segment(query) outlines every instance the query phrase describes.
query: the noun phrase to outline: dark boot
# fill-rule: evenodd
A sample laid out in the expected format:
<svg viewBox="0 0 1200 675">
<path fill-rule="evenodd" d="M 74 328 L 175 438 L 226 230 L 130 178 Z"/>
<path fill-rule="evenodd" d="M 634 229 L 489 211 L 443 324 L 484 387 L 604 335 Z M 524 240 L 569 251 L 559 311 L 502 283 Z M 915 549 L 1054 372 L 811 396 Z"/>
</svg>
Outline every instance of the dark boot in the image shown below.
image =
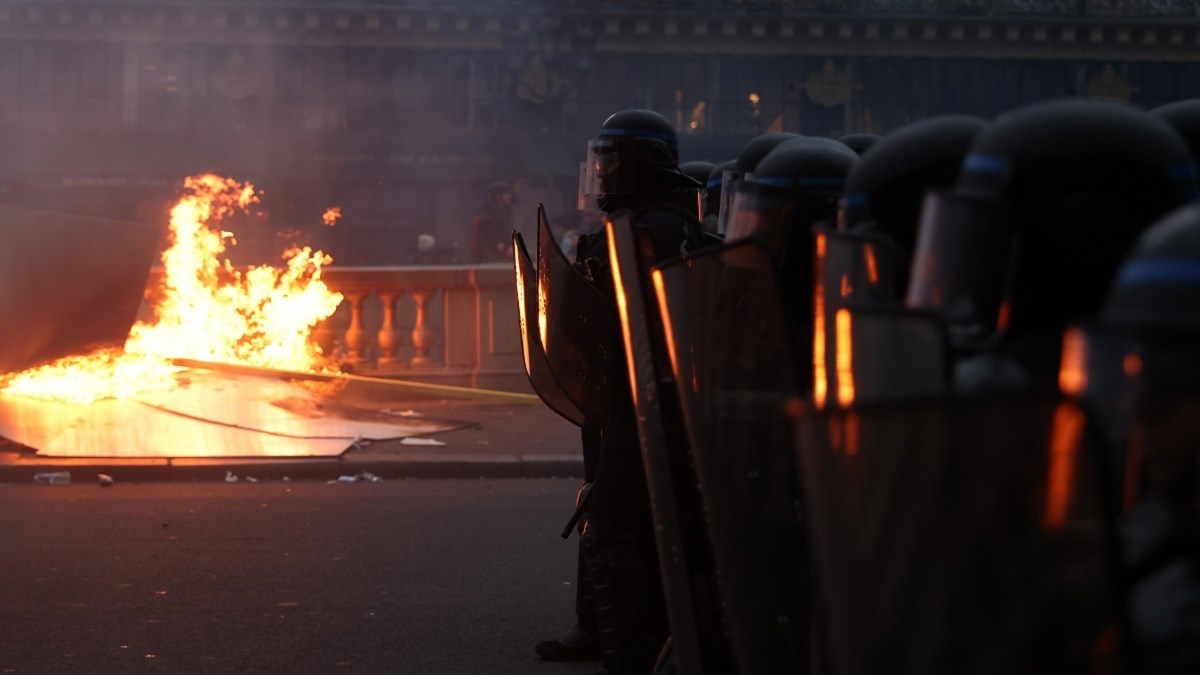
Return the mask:
<svg viewBox="0 0 1200 675">
<path fill-rule="evenodd" d="M 581 661 L 599 659 L 601 654 L 599 643 L 594 633 L 583 628 L 576 624 L 557 639 L 541 641 L 535 645 L 535 650 L 542 659 L 553 661 Z"/>
<path fill-rule="evenodd" d="M 630 543 L 602 539 L 596 531 L 593 520 L 585 524 L 581 537 L 593 586 L 595 602 L 596 634 L 599 643 L 604 672 L 614 675 L 635 675 L 648 674 L 652 671 L 662 640 L 654 637 L 650 616 L 649 586 L 642 561 L 635 546 Z"/>
</svg>

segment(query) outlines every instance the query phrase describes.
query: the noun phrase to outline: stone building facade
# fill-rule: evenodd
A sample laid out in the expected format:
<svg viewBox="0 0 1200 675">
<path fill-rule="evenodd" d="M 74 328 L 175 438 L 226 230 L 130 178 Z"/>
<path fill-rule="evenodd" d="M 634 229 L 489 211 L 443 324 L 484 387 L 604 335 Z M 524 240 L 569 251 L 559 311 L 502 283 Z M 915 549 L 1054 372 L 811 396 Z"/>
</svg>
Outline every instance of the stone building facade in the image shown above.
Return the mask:
<svg viewBox="0 0 1200 675">
<path fill-rule="evenodd" d="M 251 181 L 265 190 L 266 226 L 242 241 L 249 257 L 271 250 L 284 230 L 299 230 L 346 265 L 402 265 L 420 232 L 435 233 L 443 244 L 461 243 L 486 184 L 501 179 L 522 181 L 516 215 L 523 224 L 541 200 L 559 222 L 573 220 L 576 173 L 587 139 L 609 112 L 630 106 L 657 109 L 680 127 L 683 159 L 725 160 L 751 135 L 775 129 L 830 136 L 857 131 L 881 133 L 926 115 L 954 112 L 991 116 L 1024 102 L 1067 95 L 1149 106 L 1200 95 L 1200 10 L 1195 0 L 620 0 L 616 1 L 448 0 L 165 0 L 151 3 L 122 0 L 0 0 L 0 202 L 134 219 L 161 219 L 183 176 L 209 170 Z M 323 226 L 320 213 L 336 204 L 345 216 L 334 229 Z"/>
</svg>

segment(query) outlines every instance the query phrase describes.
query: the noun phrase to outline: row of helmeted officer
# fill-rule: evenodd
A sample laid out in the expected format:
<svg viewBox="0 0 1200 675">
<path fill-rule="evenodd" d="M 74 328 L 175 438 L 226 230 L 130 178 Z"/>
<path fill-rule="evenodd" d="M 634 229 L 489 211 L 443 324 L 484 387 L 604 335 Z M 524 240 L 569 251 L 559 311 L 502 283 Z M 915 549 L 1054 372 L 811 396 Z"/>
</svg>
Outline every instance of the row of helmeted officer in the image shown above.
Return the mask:
<svg viewBox="0 0 1200 675">
<path fill-rule="evenodd" d="M 957 115 L 926 119 L 877 138 L 816 139 L 789 134 L 761 135 L 721 167 L 678 166 L 675 132 L 655 113 L 628 110 L 610 118 L 590 145 L 585 187 L 610 217 L 606 235 L 587 239 L 572 270 L 602 291 L 584 304 L 603 305 L 619 327 L 605 335 L 604 312 L 582 311 L 539 241 L 537 276 L 541 331 L 527 331 L 551 375 L 533 383 L 540 393 L 554 389 L 580 412 L 594 497 L 582 505 L 581 574 L 595 590 L 595 615 L 581 603 L 581 625 L 551 646 L 551 658 L 585 654 L 594 636 L 610 673 L 647 671 L 669 630 L 674 664 L 685 670 L 904 672 L 1120 667 L 1187 670 L 1199 664 L 1200 592 L 1196 540 L 1200 381 L 1200 220 L 1194 153 L 1200 141 L 1200 100 L 1179 103 L 1148 113 L 1121 106 L 1059 100 L 1027 106 L 989 121 Z M 707 195 L 681 176 L 708 168 Z M 706 241 L 692 215 L 700 215 L 725 242 Z M 564 355 L 590 354 L 591 370 Z"/>
</svg>

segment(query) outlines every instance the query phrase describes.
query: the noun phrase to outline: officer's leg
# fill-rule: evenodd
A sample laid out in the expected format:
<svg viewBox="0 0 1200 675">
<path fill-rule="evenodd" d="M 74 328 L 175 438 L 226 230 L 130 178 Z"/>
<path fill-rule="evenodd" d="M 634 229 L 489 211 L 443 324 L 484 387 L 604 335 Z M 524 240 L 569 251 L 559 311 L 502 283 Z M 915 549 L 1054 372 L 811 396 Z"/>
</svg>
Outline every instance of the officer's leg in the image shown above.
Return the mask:
<svg viewBox="0 0 1200 675">
<path fill-rule="evenodd" d="M 581 542 L 594 592 L 596 624 L 604 664 L 609 673 L 650 673 L 665 636 L 665 621 L 653 539 L 653 526 L 639 449 L 631 417 L 614 421 L 606 429 L 588 516 L 581 535 Z"/>
</svg>

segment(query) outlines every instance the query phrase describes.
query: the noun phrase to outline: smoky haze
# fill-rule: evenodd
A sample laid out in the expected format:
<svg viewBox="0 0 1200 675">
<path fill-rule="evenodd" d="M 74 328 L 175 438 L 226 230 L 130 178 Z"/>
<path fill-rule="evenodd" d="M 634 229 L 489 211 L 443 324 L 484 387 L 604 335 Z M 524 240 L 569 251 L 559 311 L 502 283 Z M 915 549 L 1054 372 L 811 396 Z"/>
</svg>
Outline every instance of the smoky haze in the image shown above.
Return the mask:
<svg viewBox="0 0 1200 675">
<path fill-rule="evenodd" d="M 525 3 L 505 12 L 516 32 L 466 48 L 452 43 L 402 45 L 363 38 L 364 20 L 429 22 L 428 15 L 385 13 L 372 19 L 352 14 L 351 36 L 339 25 L 348 18 L 303 1 L 231 5 L 204 2 L 63 4 L 54 2 L 4 3 L 8 21 L 0 22 L 0 127 L 0 199 L 6 204 L 162 224 L 187 175 L 210 171 L 257 185 L 264 193 L 259 212 L 231 224 L 239 236 L 230 256 L 240 263 L 273 261 L 288 242 L 310 243 L 330 251 L 338 265 L 403 265 L 421 233 L 434 234 L 440 246 L 465 250 L 467 226 L 484 199 L 483 186 L 498 180 L 516 181 L 520 190 L 513 210 L 519 222 L 531 221 L 538 201 L 566 214 L 574 199 L 576 155 L 582 155 L 582 136 L 562 148 L 568 129 L 557 109 L 577 84 L 556 69 L 554 24 L 543 19 L 554 3 Z M 322 212 L 337 205 L 344 215 L 332 228 L 322 223 Z M 443 3 L 393 3 L 397 8 L 447 8 Z M 530 54 L 546 44 L 548 72 Z M 379 4 L 347 2 L 338 10 Z"/>
<path fill-rule="evenodd" d="M 856 132 L 882 133 L 933 114 L 960 113 L 988 118 L 1022 103 L 1064 96 L 1126 101 L 1149 108 L 1200 92 L 1194 51 L 1174 53 L 1172 30 L 1194 30 L 1195 2 L 1125 3 L 886 0 L 777 0 L 768 2 L 659 0 L 474 2 L 281 0 L 240 3 L 211 0 L 54 2 L 6 0 L 0 8 L 0 201 L 8 204 L 162 224 L 184 176 L 209 171 L 254 183 L 265 192 L 261 211 L 240 230 L 235 262 L 275 260 L 282 245 L 301 240 L 328 250 L 339 265 L 404 265 L 424 233 L 463 262 L 469 223 L 482 204 L 484 186 L 501 179 L 519 183 L 514 224 L 530 236 L 536 204 L 544 201 L 553 223 L 564 229 L 578 224 L 574 192 L 585 143 L 608 114 L 627 107 L 660 111 L 680 129 L 681 160 L 727 161 L 755 134 L 778 130 L 830 137 Z M 1100 15 L 1108 28 L 1087 60 L 1064 55 L 1069 28 L 1075 45 Z M 1155 19 L 1158 33 L 1134 36 L 1142 46 L 1135 54 L 1119 44 L 1121 27 Z M 958 56 L 931 58 L 928 40 L 957 49 Z M 871 29 L 888 39 L 895 57 L 870 53 L 883 37 L 870 38 Z M 943 15 L 970 16 L 958 39 Z M 344 215 L 333 228 L 323 224 L 320 215 L 336 205 Z"/>
</svg>

